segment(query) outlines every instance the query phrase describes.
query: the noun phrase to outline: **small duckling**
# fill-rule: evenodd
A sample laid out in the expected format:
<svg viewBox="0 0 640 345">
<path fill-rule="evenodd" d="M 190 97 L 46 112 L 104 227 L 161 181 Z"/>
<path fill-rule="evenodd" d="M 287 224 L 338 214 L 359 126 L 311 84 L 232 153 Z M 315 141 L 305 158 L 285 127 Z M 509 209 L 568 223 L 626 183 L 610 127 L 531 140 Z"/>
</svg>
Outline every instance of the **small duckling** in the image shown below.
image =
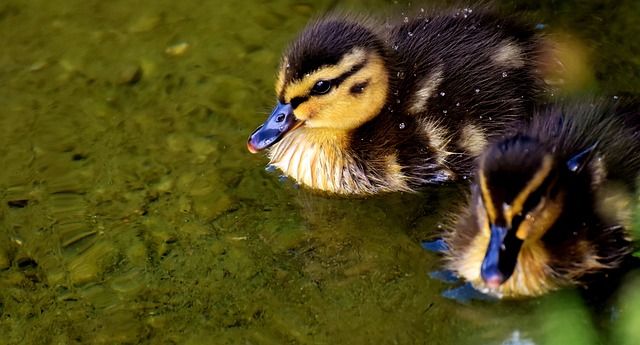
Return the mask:
<svg viewBox="0 0 640 345">
<path fill-rule="evenodd" d="M 270 148 L 268 155 L 271 164 L 301 184 L 314 189 L 345 195 L 366 195 L 397 191 L 415 191 L 425 185 L 464 178 L 471 172 L 474 157 L 481 153 L 488 139 L 503 133 L 510 124 L 524 117 L 533 102 L 546 88 L 541 71 L 547 64 L 550 48 L 530 27 L 479 8 L 397 18 L 384 23 L 343 14 L 326 16 L 310 24 L 284 52 L 276 83 L 277 105 L 265 123 L 253 132 L 248 141 L 248 150 L 254 153 Z"/>
<path fill-rule="evenodd" d="M 567 285 L 589 284 L 629 262 L 631 247 L 628 231 L 632 198 L 636 179 L 640 171 L 640 106 L 596 101 L 592 103 L 557 105 L 540 111 L 514 135 L 490 145 L 479 159 L 479 166 L 476 175 L 477 184 L 472 190 L 469 203 L 457 217 L 451 231 L 445 235 L 447 267 L 480 291 L 497 297 L 514 298 L 540 295 Z"/>
</svg>

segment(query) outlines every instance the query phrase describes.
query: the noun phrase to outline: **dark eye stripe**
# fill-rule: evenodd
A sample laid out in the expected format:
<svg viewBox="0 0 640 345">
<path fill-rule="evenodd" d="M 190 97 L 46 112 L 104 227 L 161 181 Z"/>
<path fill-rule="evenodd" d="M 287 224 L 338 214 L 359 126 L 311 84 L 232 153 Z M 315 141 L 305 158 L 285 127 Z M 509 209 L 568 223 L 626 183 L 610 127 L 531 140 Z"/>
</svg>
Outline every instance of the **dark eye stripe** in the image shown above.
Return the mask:
<svg viewBox="0 0 640 345">
<path fill-rule="evenodd" d="M 364 67 L 367 61 L 363 61 L 363 62 L 354 66 L 349 70 L 341 75 L 331 80 L 331 81 L 334 86 L 338 86 L 339 85 L 345 80 L 356 73 Z"/>
<path fill-rule="evenodd" d="M 368 80 L 352 85 L 350 89 L 350 93 L 355 95 L 363 93 L 365 88 L 367 87 L 370 81 L 370 79 L 369 78 Z"/>
<path fill-rule="evenodd" d="M 300 104 L 306 101 L 310 97 L 306 96 L 304 97 L 295 97 L 292 99 L 291 99 L 290 103 L 293 109 L 297 108 Z"/>
<path fill-rule="evenodd" d="M 331 83 L 332 87 L 336 87 L 345 80 L 356 73 L 364 67 L 367 61 L 366 60 L 361 63 L 354 66 L 351 69 L 337 77 L 328 81 Z M 300 96 L 292 98 L 289 103 L 290 103 L 293 109 L 297 108 L 301 104 L 309 99 L 309 95 L 305 96 Z M 282 96 L 284 93 L 284 88 L 282 94 L 279 98 L 283 98 Z M 284 99 L 281 99 L 281 102 L 284 102 Z M 314 95 L 311 93 L 310 91 L 310 95 Z"/>
</svg>

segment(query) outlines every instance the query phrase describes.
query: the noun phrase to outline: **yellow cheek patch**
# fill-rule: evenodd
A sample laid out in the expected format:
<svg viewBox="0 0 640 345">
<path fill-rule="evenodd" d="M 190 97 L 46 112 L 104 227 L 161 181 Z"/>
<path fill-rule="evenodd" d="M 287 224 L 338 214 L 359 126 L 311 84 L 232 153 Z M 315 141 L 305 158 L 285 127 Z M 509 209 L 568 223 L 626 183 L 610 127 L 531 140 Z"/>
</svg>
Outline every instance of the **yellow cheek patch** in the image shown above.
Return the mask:
<svg viewBox="0 0 640 345">
<path fill-rule="evenodd" d="M 295 117 L 302 121 L 305 121 L 312 117 L 316 114 L 316 109 L 323 106 L 322 105 L 323 102 L 319 102 L 318 98 L 312 98 L 300 104 L 294 111 Z"/>
<path fill-rule="evenodd" d="M 305 127 L 348 131 L 356 128 L 378 115 L 387 100 L 389 78 L 384 59 L 379 55 L 372 53 L 366 53 L 362 48 L 356 48 L 343 57 L 338 64 L 331 66 L 325 66 L 299 80 L 294 81 L 287 84 L 287 59 L 283 61 L 276 85 L 276 89 L 283 98 L 284 103 L 290 103 L 292 99 L 301 97 L 305 99 L 294 109 L 294 113 L 297 118 L 305 123 Z M 318 81 L 341 79 L 328 93 L 320 95 L 310 95 L 310 91 Z"/>
<path fill-rule="evenodd" d="M 382 58 L 373 55 L 367 61 L 366 65 L 353 75 L 349 77 L 328 94 L 311 97 L 294 111 L 298 118 L 306 120 L 306 126 L 313 128 L 325 128 L 345 130 L 353 130 L 378 115 L 386 101 L 388 90 L 388 75 Z M 352 93 L 351 88 L 360 85 L 366 85 L 361 93 Z"/>
</svg>

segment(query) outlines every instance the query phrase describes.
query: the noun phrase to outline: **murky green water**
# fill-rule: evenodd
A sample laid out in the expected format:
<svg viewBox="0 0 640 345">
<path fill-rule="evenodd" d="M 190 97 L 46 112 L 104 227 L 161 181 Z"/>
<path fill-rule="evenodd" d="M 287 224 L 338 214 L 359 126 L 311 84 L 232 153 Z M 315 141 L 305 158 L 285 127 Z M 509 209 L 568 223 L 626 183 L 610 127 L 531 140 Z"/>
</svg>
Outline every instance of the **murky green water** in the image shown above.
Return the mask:
<svg viewBox="0 0 640 345">
<path fill-rule="evenodd" d="M 281 49 L 312 16 L 334 6 L 389 9 L 385 2 L 330 1 L 305 3 L 294 1 L 114 1 L 10 0 L 0 3 L 0 315 L 0 344 L 150 343 L 167 344 L 501 344 L 515 335 L 541 343 L 554 343 L 571 328 L 591 342 L 591 327 L 579 302 L 560 303 L 573 298 L 570 291 L 524 302 L 476 302 L 465 305 L 441 297 L 440 293 L 451 286 L 430 279 L 428 273 L 439 268 L 439 258 L 418 245 L 436 234 L 438 223 L 462 194 L 460 187 L 435 188 L 425 195 L 394 195 L 363 200 L 328 199 L 277 181 L 277 176 L 264 171 L 265 159 L 246 150 L 246 138 L 272 107 L 272 85 Z M 639 1 L 550 2 L 546 4 L 517 6 L 557 30 L 570 32 L 590 49 L 597 87 L 615 92 L 638 92 L 640 83 Z M 638 340 L 639 304 L 623 307 L 615 335 L 631 344 Z M 625 288 L 633 293 L 640 286 L 637 282 Z"/>
</svg>

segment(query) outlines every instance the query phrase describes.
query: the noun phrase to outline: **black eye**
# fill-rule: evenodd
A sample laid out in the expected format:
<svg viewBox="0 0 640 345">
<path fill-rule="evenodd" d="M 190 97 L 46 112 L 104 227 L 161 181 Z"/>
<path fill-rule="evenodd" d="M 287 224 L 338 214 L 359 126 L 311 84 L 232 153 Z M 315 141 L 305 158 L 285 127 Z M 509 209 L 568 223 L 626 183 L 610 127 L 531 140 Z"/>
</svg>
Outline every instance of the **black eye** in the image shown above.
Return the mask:
<svg viewBox="0 0 640 345">
<path fill-rule="evenodd" d="M 331 81 L 324 80 L 320 80 L 315 84 L 311 90 L 311 94 L 319 95 L 327 93 L 331 88 L 332 84 L 331 85 Z"/>
</svg>

